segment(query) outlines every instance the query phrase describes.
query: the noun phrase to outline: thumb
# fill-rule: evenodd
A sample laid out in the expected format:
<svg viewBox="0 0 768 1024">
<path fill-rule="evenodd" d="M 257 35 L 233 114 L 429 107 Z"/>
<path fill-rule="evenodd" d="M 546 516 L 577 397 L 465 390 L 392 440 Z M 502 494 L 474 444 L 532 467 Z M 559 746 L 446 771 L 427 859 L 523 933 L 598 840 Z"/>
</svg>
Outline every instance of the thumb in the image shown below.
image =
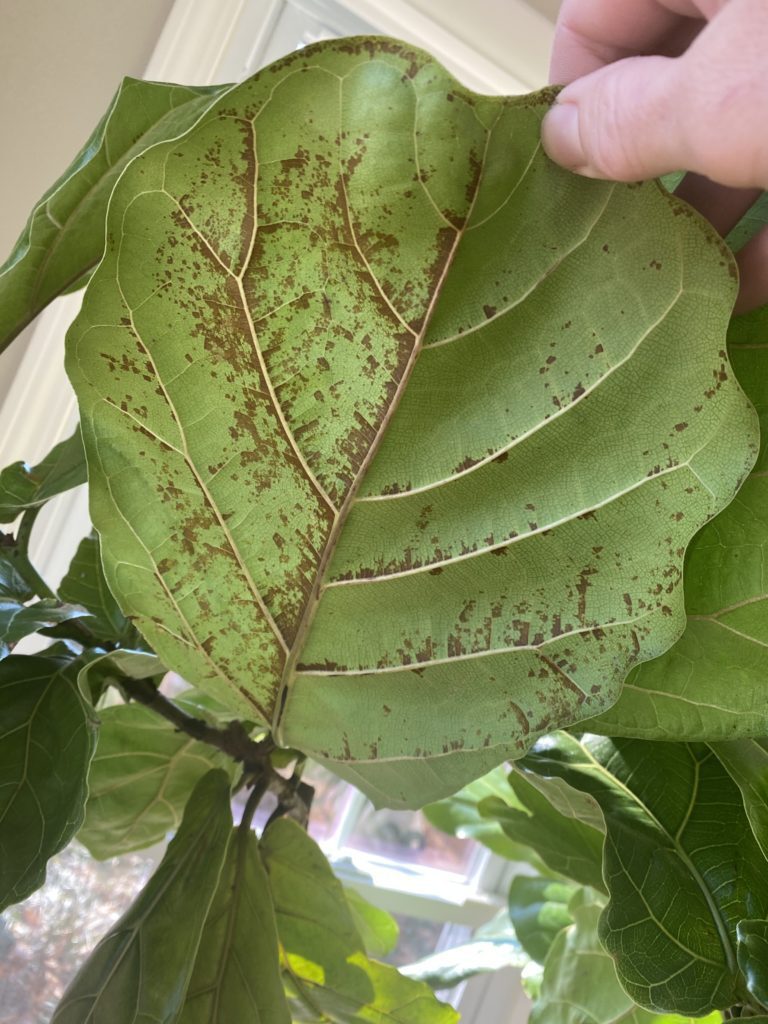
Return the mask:
<svg viewBox="0 0 768 1024">
<path fill-rule="evenodd" d="M 691 158 L 686 146 L 680 107 L 684 92 L 679 85 L 679 64 L 677 59 L 657 56 L 627 58 L 597 70 L 566 87 L 544 119 L 542 127 L 542 145 L 551 159 L 572 171 L 590 177 L 620 181 L 638 181 L 688 167 Z"/>
</svg>

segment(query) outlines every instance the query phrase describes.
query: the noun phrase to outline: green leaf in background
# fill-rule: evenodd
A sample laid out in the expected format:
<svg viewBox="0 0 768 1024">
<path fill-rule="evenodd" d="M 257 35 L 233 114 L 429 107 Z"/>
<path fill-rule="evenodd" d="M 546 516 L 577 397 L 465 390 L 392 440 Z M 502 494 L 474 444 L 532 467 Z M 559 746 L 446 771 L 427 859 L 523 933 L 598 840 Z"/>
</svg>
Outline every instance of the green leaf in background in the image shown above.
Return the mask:
<svg viewBox="0 0 768 1024">
<path fill-rule="evenodd" d="M 762 850 L 765 857 L 768 858 L 768 739 L 754 739 L 746 738 L 740 740 L 711 744 L 712 748 L 730 776 L 739 788 L 748 820 L 755 838 Z"/>
<path fill-rule="evenodd" d="M 548 869 L 542 860 L 528 846 L 514 841 L 507 835 L 499 822 L 480 813 L 479 804 L 488 797 L 496 797 L 511 805 L 524 809 L 517 799 L 508 781 L 508 769 L 501 765 L 481 778 L 469 784 L 452 796 L 428 805 L 421 810 L 432 825 L 449 834 L 464 839 L 472 839 L 483 844 L 498 855 L 512 861 L 529 862 L 540 874 L 547 874 Z"/>
<path fill-rule="evenodd" d="M 764 192 L 754 205 L 747 212 L 736 227 L 728 235 L 726 241 L 733 250 L 737 251 L 759 231 L 768 225 L 768 192 Z"/>
<path fill-rule="evenodd" d="M 47 860 L 67 844 L 82 823 L 87 790 L 86 777 L 96 742 L 96 718 L 78 688 L 77 677 L 82 661 L 64 657 L 12 656 L 0 661 L 0 910 L 27 897 L 44 882 Z"/>
<path fill-rule="evenodd" d="M 639 666 L 628 676 L 617 704 L 581 728 L 610 735 L 672 741 L 685 740 L 707 741 L 768 734 L 768 705 L 766 687 L 768 632 L 768 585 L 761 568 L 768 554 L 768 317 L 762 327 L 753 314 L 736 319 L 730 333 L 729 353 L 738 378 L 759 413 L 763 437 L 758 461 L 731 505 L 700 531 L 689 547 L 685 573 L 685 593 L 688 625 L 681 639 L 664 656 Z"/>
<path fill-rule="evenodd" d="M 125 642 L 133 629 L 120 610 L 106 583 L 101 563 L 98 537 L 93 534 L 82 540 L 58 589 L 59 596 L 63 601 L 83 606 L 90 614 L 83 624 L 98 641 Z"/>
<path fill-rule="evenodd" d="M 38 202 L 10 256 L 0 269 L 0 352 L 54 298 L 80 281 L 102 256 L 104 245 L 104 220 L 109 196 L 120 173 L 130 159 L 157 141 L 174 137 L 191 125 L 217 95 L 226 90 L 227 86 L 187 87 L 125 78 L 106 114 L 67 170 Z"/>
<path fill-rule="evenodd" d="M 742 920 L 737 927 L 737 937 L 738 941 L 737 952 L 739 966 L 746 979 L 748 990 L 762 1008 L 768 1008 L 768 920 Z"/>
<path fill-rule="evenodd" d="M 16 462 L 0 471 L 0 522 L 10 522 L 26 511 L 38 508 L 56 495 L 85 483 L 87 479 L 85 456 L 79 426 L 70 437 L 56 445 L 39 464 L 31 467 L 23 462 Z"/>
<path fill-rule="evenodd" d="M 19 572 L 11 549 L 0 547 L 0 599 L 9 599 L 18 603 L 23 603 L 31 599 L 34 595 L 34 591 L 25 579 Z"/>
<path fill-rule="evenodd" d="M 272 730 L 278 742 L 324 761 L 383 803 L 415 806 L 449 794 L 554 728 L 600 712 L 615 700 L 630 664 L 665 651 L 682 630 L 682 558 L 692 534 L 730 499 L 755 456 L 755 416 L 730 372 L 723 344 L 737 276 L 728 251 L 706 223 L 656 185 L 616 185 L 572 176 L 550 162 L 540 148 L 540 126 L 554 93 L 483 98 L 466 90 L 426 54 L 381 37 L 323 42 L 290 55 L 222 96 L 184 136 L 146 150 L 126 167 L 109 202 L 106 255 L 87 288 L 81 313 L 69 332 L 67 366 L 81 405 L 94 523 L 102 539 L 106 577 L 122 608 L 172 669 Z"/>
<path fill-rule="evenodd" d="M 523 761 L 527 768 L 546 776 L 557 775 L 594 796 L 603 811 L 607 828 L 604 871 L 611 898 L 600 921 L 600 937 L 613 958 L 624 988 L 637 1003 L 651 1010 L 696 1015 L 739 1004 L 743 987 L 736 956 L 736 927 L 745 917 L 765 917 L 768 910 L 768 867 L 747 823 L 739 791 L 709 747 L 698 745 L 590 738 L 581 743 L 563 733 L 543 739 Z"/>
<path fill-rule="evenodd" d="M 354 889 L 344 886 L 344 894 L 356 929 L 362 940 L 366 952 L 371 956 L 384 957 L 391 953 L 397 944 L 399 936 L 399 927 L 396 920 L 388 913 L 370 902 Z"/>
<path fill-rule="evenodd" d="M 98 860 L 150 846 L 165 839 L 167 835 L 178 827 L 189 792 L 201 777 L 214 768 L 226 769 L 226 774 L 232 779 L 237 766 L 223 753 L 176 730 L 173 725 L 148 708 L 134 703 L 105 708 L 98 713 L 101 723 L 98 746 L 91 765 L 85 821 L 77 837 Z"/>
<path fill-rule="evenodd" d="M 79 684 L 82 690 L 90 695 L 92 703 L 96 705 L 108 685 L 118 686 L 122 679 L 160 679 L 165 672 L 164 667 L 157 656 L 148 652 L 122 649 L 104 653 L 97 653 L 98 649 L 94 649 L 93 653 L 97 655 L 87 662 L 81 670 L 79 678 Z"/>
<path fill-rule="evenodd" d="M 602 877 L 602 852 L 604 836 L 602 832 L 568 815 L 561 814 L 540 791 L 519 770 L 513 770 L 509 777 L 509 783 L 515 797 L 514 804 L 494 796 L 480 802 L 478 809 L 482 816 L 498 821 L 508 836 L 515 841 L 530 846 L 551 870 L 586 885 L 602 890 L 606 887 Z"/>
<path fill-rule="evenodd" d="M 530 1024 L 684 1024 L 687 1018 L 653 1013 L 638 1007 L 621 987 L 613 962 L 598 940 L 598 922 L 605 900 L 589 889 L 581 889 L 573 897 L 569 906 L 575 922 L 560 932 L 554 941 L 546 961 L 540 991 L 529 1019 Z M 717 1011 L 705 1018 L 700 1024 L 718 1024 L 723 1018 Z"/>
<path fill-rule="evenodd" d="M 186 806 L 183 820 L 161 863 L 133 904 L 98 944 L 66 990 L 52 1018 L 51 1024 L 83 1024 L 87 1021 L 114 1024 L 151 1024 L 176 1021 L 181 1011 L 201 937 L 226 856 L 232 827 L 229 778 L 223 771 L 211 771 L 199 780 Z"/>
<path fill-rule="evenodd" d="M 521 876 L 513 878 L 508 898 L 509 914 L 518 940 L 529 957 L 543 964 L 554 939 L 561 930 L 571 924 L 573 919 L 567 906 L 577 889 L 576 885 L 539 877 Z"/>
<path fill-rule="evenodd" d="M 453 987 L 474 976 L 491 973 L 509 967 L 521 968 L 528 959 L 521 948 L 514 940 L 504 943 L 478 939 L 477 940 L 433 954 L 399 970 L 401 974 L 413 980 L 429 985 L 431 989 L 439 990 Z"/>
<path fill-rule="evenodd" d="M 259 855 L 256 836 L 249 830 L 239 830 L 232 835 L 217 889 L 204 926 L 184 1005 L 177 1024 L 290 1024 L 291 1018 L 281 980 L 277 930 L 267 877 Z"/>
<path fill-rule="evenodd" d="M 45 627 L 50 627 L 67 620 L 81 618 L 87 615 L 84 609 L 68 605 L 63 605 L 57 601 L 45 599 L 30 605 L 25 605 L 16 600 L 0 598 L 0 659 L 5 658 L 16 644 L 25 637 L 33 634 Z"/>
<path fill-rule="evenodd" d="M 410 980 L 391 967 L 368 959 L 341 886 L 317 844 L 294 822 L 282 817 L 265 829 L 259 848 L 267 871 L 275 910 L 287 987 L 297 1005 L 294 1015 L 303 1020 L 301 1006 L 320 1019 L 345 1024 L 364 1022 L 396 1024 L 455 1024 L 459 1017 L 452 1008 L 439 1002 L 427 986 Z"/>
</svg>

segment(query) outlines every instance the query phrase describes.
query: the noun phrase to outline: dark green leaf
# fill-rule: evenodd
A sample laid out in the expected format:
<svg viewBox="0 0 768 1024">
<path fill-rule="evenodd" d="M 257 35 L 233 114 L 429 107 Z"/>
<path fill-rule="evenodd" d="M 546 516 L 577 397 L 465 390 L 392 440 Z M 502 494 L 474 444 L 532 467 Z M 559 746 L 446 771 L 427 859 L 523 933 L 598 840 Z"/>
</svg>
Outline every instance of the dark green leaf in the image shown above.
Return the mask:
<svg viewBox="0 0 768 1024">
<path fill-rule="evenodd" d="M 768 867 L 751 833 L 737 788 L 711 750 L 705 746 L 591 738 L 581 744 L 567 734 L 555 734 L 539 743 L 524 760 L 527 767 L 547 776 L 556 775 L 595 797 L 603 812 L 607 829 L 604 872 L 611 898 L 601 919 L 600 937 L 614 960 L 623 986 L 638 1004 L 654 1011 L 696 1015 L 738 1004 L 742 986 L 736 958 L 736 926 L 745 917 L 766 916 L 768 905 Z"/>
<path fill-rule="evenodd" d="M 87 614 L 84 609 L 62 604 L 53 600 L 42 600 L 30 605 L 24 605 L 17 601 L 0 598 L 0 659 L 4 658 L 14 646 L 24 637 L 35 633 L 39 630 L 67 620 L 81 618 Z"/>
<path fill-rule="evenodd" d="M 690 546 L 686 560 L 685 591 L 688 624 L 683 637 L 663 656 L 638 667 L 629 675 L 618 703 L 599 717 L 580 726 L 592 732 L 649 739 L 711 741 L 768 734 L 768 704 L 765 699 L 765 656 L 768 643 L 768 587 L 761 568 L 768 555 L 768 315 L 762 324 L 751 315 L 736 319 L 731 331 L 730 354 L 736 373 L 760 415 L 763 441 L 757 463 L 731 505 L 698 533 Z"/>
<path fill-rule="evenodd" d="M 516 770 L 509 775 L 509 782 L 517 800 L 513 806 L 499 798 L 487 798 L 479 804 L 480 814 L 499 822 L 508 836 L 517 842 L 530 846 L 542 859 L 549 869 L 583 884 L 604 890 L 601 867 L 602 861 L 603 833 L 572 817 L 561 814 L 520 771 Z"/>
<path fill-rule="evenodd" d="M 737 951 L 739 966 L 746 979 L 748 990 L 761 1008 L 768 1008 L 768 920 L 742 920 L 737 927 L 738 944 Z"/>
<path fill-rule="evenodd" d="M 479 804 L 488 797 L 497 797 L 510 805 L 523 809 L 508 782 L 508 770 L 502 766 L 466 786 L 453 796 L 426 806 L 422 811 L 431 824 L 445 832 L 466 839 L 474 839 L 508 860 L 530 862 L 542 875 L 547 873 L 546 865 L 528 846 L 514 841 L 507 835 L 499 822 L 480 813 Z"/>
<path fill-rule="evenodd" d="M 35 207 L 22 234 L 0 272 L 0 352 L 56 296 L 79 284 L 102 255 L 104 246 L 104 220 L 109 196 L 120 173 L 130 159 L 159 140 L 173 138 L 192 124 L 214 98 L 228 87 L 184 87 L 125 78 L 106 114 L 84 146 L 60 179 L 48 190 Z"/>
<path fill-rule="evenodd" d="M 538 877 L 516 876 L 512 882 L 509 895 L 509 914 L 518 939 L 525 952 L 533 959 L 543 964 L 556 935 L 573 920 L 567 906 L 577 889 L 575 885 Z"/>
<path fill-rule="evenodd" d="M 454 1024 L 458 1017 L 452 1008 L 438 1002 L 428 987 L 405 978 L 393 968 L 368 959 L 342 889 L 320 849 L 295 822 L 282 817 L 269 826 L 261 839 L 260 850 L 268 875 L 277 918 L 278 933 L 283 950 L 287 984 L 298 1004 L 321 1019 L 344 1024 L 385 1021 L 389 1024 Z"/>
<path fill-rule="evenodd" d="M 55 446 L 40 463 L 31 467 L 23 462 L 17 462 L 0 471 L 0 522 L 10 522 L 27 510 L 38 508 L 54 496 L 85 483 L 87 479 L 85 456 L 79 426 L 70 437 Z"/>
<path fill-rule="evenodd" d="M 301 750 L 362 785 L 377 801 L 414 806 L 449 794 L 554 728 L 598 713 L 615 701 L 630 665 L 666 650 L 683 628 L 682 559 L 688 540 L 732 495 L 755 457 L 757 423 L 724 355 L 724 337 L 737 282 L 731 255 L 710 227 L 655 184 L 619 185 L 570 175 L 547 159 L 540 147 L 541 122 L 554 96 L 479 97 L 465 89 L 431 58 L 399 42 L 375 37 L 328 41 L 292 54 L 221 96 L 186 134 L 146 150 L 126 167 L 109 201 L 107 249 L 68 336 L 67 367 L 80 401 L 94 516 L 111 591 L 170 668 L 272 731 L 280 745 Z"/>
<path fill-rule="evenodd" d="M 158 682 L 166 670 L 157 656 L 148 652 L 125 649 L 119 649 L 112 652 L 100 653 L 86 664 L 81 671 L 79 683 L 82 689 L 91 695 L 92 703 L 97 703 L 107 686 L 112 685 L 117 687 L 122 679 L 136 679 L 157 678 Z"/>
<path fill-rule="evenodd" d="M 0 599 L 10 599 L 18 603 L 23 603 L 35 596 L 34 592 L 23 576 L 20 575 L 12 550 L 0 546 Z"/>
<path fill-rule="evenodd" d="M 232 828 L 229 779 L 225 772 L 213 771 L 200 778 L 188 802 L 181 825 L 160 865 L 133 904 L 96 947 L 65 992 L 50 1024 L 102 1024 L 155 1024 L 176 1021 L 184 1003 L 185 994 L 211 903 L 217 888 Z"/>
<path fill-rule="evenodd" d="M 58 589 L 59 596 L 63 601 L 83 606 L 90 614 L 83 624 L 98 641 L 126 642 L 133 628 L 120 610 L 106 583 L 101 562 L 98 537 L 93 534 L 82 540 Z"/>
<path fill-rule="evenodd" d="M 77 676 L 83 661 L 64 657 L 12 656 L 0 661 L 0 910 L 25 898 L 44 882 L 47 860 L 67 844 L 82 823 L 88 767 L 96 742 L 96 720 L 91 707 L 78 689 Z"/>
<path fill-rule="evenodd" d="M 99 714 L 101 725 L 98 745 L 91 766 L 85 821 L 77 837 L 95 858 L 103 859 L 160 842 L 179 825 L 188 795 L 199 779 L 213 768 L 224 768 L 231 779 L 236 771 L 236 764 L 219 751 L 180 732 L 149 708 L 132 703 L 103 709 Z"/>
<path fill-rule="evenodd" d="M 764 856 L 768 857 L 768 739 L 742 739 L 734 741 L 712 744 L 712 748 L 739 789 L 743 800 L 746 813 L 754 835 L 763 852 Z"/>
<path fill-rule="evenodd" d="M 390 914 L 366 900 L 362 895 L 352 888 L 345 887 L 344 892 L 348 906 L 351 912 L 355 927 L 363 942 L 364 947 L 369 956 L 384 957 L 390 953 L 398 943 L 399 929 L 397 922 Z"/>
<path fill-rule="evenodd" d="M 530 1017 L 530 1024 L 685 1024 L 685 1018 L 658 1014 L 639 1008 L 621 987 L 613 962 L 598 940 L 598 920 L 605 901 L 589 890 L 579 890 L 569 904 L 575 923 L 561 931 L 555 939 L 545 964 L 541 986 Z M 699 1024 L 717 1024 L 723 1019 L 719 1013 L 714 1013 Z"/>
<path fill-rule="evenodd" d="M 257 840 L 252 831 L 239 830 L 232 835 L 217 889 L 206 920 L 185 1002 L 177 1024 L 290 1024 L 291 1020 L 281 978 L 277 930 L 267 877 L 258 852 Z"/>
</svg>

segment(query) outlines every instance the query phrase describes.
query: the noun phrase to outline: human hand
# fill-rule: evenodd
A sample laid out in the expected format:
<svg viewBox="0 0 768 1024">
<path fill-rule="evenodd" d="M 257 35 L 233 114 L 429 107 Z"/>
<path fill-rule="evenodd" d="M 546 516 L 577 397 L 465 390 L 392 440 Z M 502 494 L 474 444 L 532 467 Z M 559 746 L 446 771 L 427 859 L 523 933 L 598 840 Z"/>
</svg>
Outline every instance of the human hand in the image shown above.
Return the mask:
<svg viewBox="0 0 768 1024">
<path fill-rule="evenodd" d="M 722 235 L 728 233 L 768 184 L 768 0 L 564 0 L 557 26 L 550 71 L 551 82 L 567 84 L 543 124 L 542 142 L 550 158 L 585 176 L 622 181 L 640 180 L 683 169 L 697 173 L 687 175 L 676 193 L 701 211 Z M 737 255 L 742 279 L 736 310 L 742 312 L 768 302 L 768 228 L 753 238 Z"/>
</svg>

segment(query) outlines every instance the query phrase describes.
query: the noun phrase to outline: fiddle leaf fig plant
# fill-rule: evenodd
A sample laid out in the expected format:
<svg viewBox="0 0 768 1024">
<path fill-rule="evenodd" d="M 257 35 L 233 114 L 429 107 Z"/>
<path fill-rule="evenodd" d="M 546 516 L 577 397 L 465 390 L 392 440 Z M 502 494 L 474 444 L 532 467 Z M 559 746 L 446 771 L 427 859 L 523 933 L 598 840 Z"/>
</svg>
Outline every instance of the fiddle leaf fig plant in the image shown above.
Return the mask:
<svg viewBox="0 0 768 1024">
<path fill-rule="evenodd" d="M 765 1015 L 767 921 L 763 679 L 762 478 L 758 417 L 765 410 L 762 319 L 725 342 L 738 279 L 732 252 L 710 226 L 659 183 L 617 184 L 580 179 L 548 162 L 538 136 L 555 91 L 494 98 L 469 92 L 427 54 L 381 36 L 321 42 L 282 59 L 239 85 L 193 88 L 127 80 L 74 164 L 41 200 L 0 275 L 0 348 L 56 296 L 85 284 L 80 311 L 66 336 L 66 367 L 80 406 L 80 430 L 34 467 L 18 462 L 0 473 L 0 571 L 0 907 L 23 899 L 44 880 L 46 860 L 77 835 L 97 859 L 174 838 L 152 879 L 83 965 L 52 1018 L 56 1023 L 326 1021 L 449 1024 L 458 1016 L 427 987 L 454 984 L 489 964 L 532 962 L 533 1021 L 677 1021 L 673 1014 Z M 537 875 L 513 883 L 509 917 L 452 957 L 399 971 L 378 961 L 396 941 L 393 920 L 343 890 L 307 829 L 314 789 L 302 776 L 309 758 L 356 785 L 381 806 L 423 807 L 441 828 L 472 836 Z M 43 504 L 87 477 L 93 526 L 56 590 L 33 565 L 28 541 Z M 592 956 L 600 982 L 585 994 L 573 964 Z M 251 822 L 267 792 L 277 805 L 258 835 Z M 32 633 L 42 638 L 33 656 L 15 648 Z M 246 797 L 235 829 L 229 804 Z"/>
</svg>

